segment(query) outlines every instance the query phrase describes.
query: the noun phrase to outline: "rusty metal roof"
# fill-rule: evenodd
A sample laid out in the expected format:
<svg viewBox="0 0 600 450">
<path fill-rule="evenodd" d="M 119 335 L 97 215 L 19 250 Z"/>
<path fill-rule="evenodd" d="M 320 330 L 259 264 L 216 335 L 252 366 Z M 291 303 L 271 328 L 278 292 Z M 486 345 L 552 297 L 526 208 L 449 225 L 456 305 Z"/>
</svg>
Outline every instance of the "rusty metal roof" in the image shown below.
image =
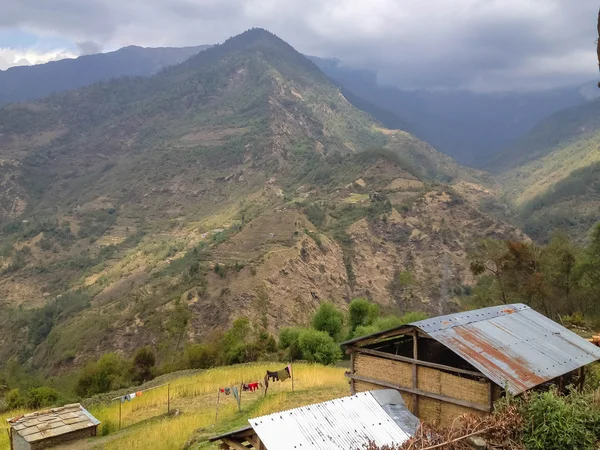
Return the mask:
<svg viewBox="0 0 600 450">
<path fill-rule="evenodd" d="M 78 403 L 74 404 L 69 404 L 62 407 L 39 411 L 8 419 L 7 421 L 14 432 L 18 434 L 30 443 L 39 441 L 83 429 L 97 426 L 100 422 Z"/>
<path fill-rule="evenodd" d="M 600 349 L 581 337 L 523 304 L 512 304 L 447 315 L 415 322 L 410 325 L 418 328 L 450 349 L 474 366 L 494 382 L 515 395 L 600 359 Z"/>
<path fill-rule="evenodd" d="M 370 442 L 374 442 L 379 446 L 392 446 L 401 444 L 413 435 L 419 423 L 418 419 L 408 411 L 399 393 L 394 390 L 383 390 L 359 393 L 355 395 L 280 412 L 248 420 L 250 424 L 266 448 L 280 450 L 309 449 L 320 450 L 357 449 L 365 447 Z"/>
</svg>

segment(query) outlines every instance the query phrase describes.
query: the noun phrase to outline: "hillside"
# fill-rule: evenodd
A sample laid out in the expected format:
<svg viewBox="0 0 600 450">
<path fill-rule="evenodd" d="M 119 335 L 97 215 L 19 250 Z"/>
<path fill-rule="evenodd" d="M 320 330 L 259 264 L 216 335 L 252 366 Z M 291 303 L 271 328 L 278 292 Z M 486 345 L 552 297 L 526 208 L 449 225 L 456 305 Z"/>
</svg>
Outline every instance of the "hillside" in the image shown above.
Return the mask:
<svg viewBox="0 0 600 450">
<path fill-rule="evenodd" d="M 407 91 L 379 84 L 375 73 L 368 70 L 355 70 L 346 66 L 339 60 L 310 57 L 324 72 L 341 86 L 383 111 L 389 111 L 396 117 L 390 117 L 389 113 L 380 115 L 375 111 L 371 111 L 381 122 L 404 123 L 404 129 L 427 141 L 437 149 L 464 164 L 480 167 L 485 165 L 495 153 L 502 150 L 544 118 L 564 108 L 583 104 L 598 93 L 587 88 L 577 86 L 534 92 L 477 93 L 464 90 L 434 91 Z"/>
<path fill-rule="evenodd" d="M 206 45 L 192 47 L 178 48 L 146 48 L 135 46 L 125 47 L 113 52 L 81 56 L 75 59 L 66 59 L 37 65 L 12 67 L 4 71 L 0 71 L 0 106 L 11 103 L 39 99 L 54 93 L 73 89 L 89 85 L 96 82 L 124 76 L 147 76 L 155 73 L 165 67 L 180 63 L 210 46 Z"/>
<path fill-rule="evenodd" d="M 472 281 L 466 258 L 467 247 L 478 237 L 525 238 L 519 230 L 491 218 L 505 213 L 483 174 L 465 168 L 404 131 L 387 129 L 350 104 L 336 86 L 311 62 L 273 34 L 255 28 L 148 78 L 130 78 L 107 81 L 32 103 L 9 105 L 0 111 L 1 192 L 0 241 L 0 361 L 18 354 L 19 362 L 53 373 L 67 370 L 102 352 L 117 350 L 127 354 L 142 345 L 153 344 L 161 357 L 180 348 L 182 341 L 198 341 L 228 326 L 235 317 L 244 316 L 272 331 L 286 325 L 305 322 L 321 300 L 328 299 L 343 307 L 354 297 L 367 296 L 389 311 L 425 310 L 438 313 L 456 308 L 456 299 Z"/>
<path fill-rule="evenodd" d="M 554 229 L 563 228 L 579 239 L 585 239 L 588 231 L 600 218 L 598 211 L 600 192 L 597 184 L 600 162 L 600 100 L 595 100 L 587 104 L 562 111 L 541 122 L 513 145 L 501 153 L 492 166 L 496 169 L 499 182 L 503 185 L 508 199 L 521 210 L 522 220 L 531 235 L 542 240 L 547 238 L 550 231 Z"/>
</svg>

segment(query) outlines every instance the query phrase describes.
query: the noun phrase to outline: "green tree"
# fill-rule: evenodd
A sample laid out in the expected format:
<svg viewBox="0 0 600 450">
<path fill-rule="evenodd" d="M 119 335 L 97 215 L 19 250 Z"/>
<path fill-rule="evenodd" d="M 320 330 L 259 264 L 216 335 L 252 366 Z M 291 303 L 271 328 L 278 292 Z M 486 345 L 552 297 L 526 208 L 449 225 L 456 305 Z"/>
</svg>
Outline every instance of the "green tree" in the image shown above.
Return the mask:
<svg viewBox="0 0 600 450">
<path fill-rule="evenodd" d="M 16 388 L 7 392 L 5 399 L 7 406 L 8 410 L 13 410 L 18 409 L 24 407 L 26 403 L 25 399 L 22 395 L 20 389 Z"/>
<path fill-rule="evenodd" d="M 316 330 L 325 332 L 335 340 L 339 340 L 340 339 L 343 326 L 343 315 L 341 311 L 337 309 L 334 305 L 328 302 L 322 302 L 312 318 L 312 327 Z"/>
<path fill-rule="evenodd" d="M 59 395 L 57 391 L 51 388 L 47 387 L 38 387 L 36 388 L 31 388 L 28 392 L 26 401 L 27 407 L 32 409 L 36 409 L 53 405 L 58 401 Z"/>
<path fill-rule="evenodd" d="M 372 324 L 379 315 L 379 307 L 376 305 L 363 298 L 357 298 L 352 300 L 349 306 L 348 314 L 349 318 L 350 333 L 353 334 L 358 326 L 367 326 Z"/>
<path fill-rule="evenodd" d="M 300 334 L 298 338 L 298 343 L 303 359 L 313 362 L 327 365 L 332 364 L 341 359 L 342 354 L 339 346 L 327 332 L 311 329 L 305 329 Z"/>
<path fill-rule="evenodd" d="M 154 372 L 156 360 L 155 354 L 151 348 L 146 346 L 137 350 L 132 362 L 132 366 L 131 370 L 132 374 L 132 379 L 140 384 L 153 378 L 154 378 Z"/>
<path fill-rule="evenodd" d="M 75 390 L 78 396 L 84 397 L 113 390 L 127 386 L 130 382 L 128 375 L 128 362 L 116 353 L 109 353 L 104 355 L 96 362 L 87 364 L 82 370 L 77 381 Z"/>
<path fill-rule="evenodd" d="M 216 365 L 218 360 L 218 348 L 213 344 L 192 344 L 186 350 L 187 367 L 194 369 L 207 369 Z"/>
<path fill-rule="evenodd" d="M 300 335 L 304 329 L 299 327 L 288 327 L 280 330 L 279 335 L 279 348 L 286 351 L 286 359 L 300 359 L 302 355 L 298 340 Z"/>
</svg>

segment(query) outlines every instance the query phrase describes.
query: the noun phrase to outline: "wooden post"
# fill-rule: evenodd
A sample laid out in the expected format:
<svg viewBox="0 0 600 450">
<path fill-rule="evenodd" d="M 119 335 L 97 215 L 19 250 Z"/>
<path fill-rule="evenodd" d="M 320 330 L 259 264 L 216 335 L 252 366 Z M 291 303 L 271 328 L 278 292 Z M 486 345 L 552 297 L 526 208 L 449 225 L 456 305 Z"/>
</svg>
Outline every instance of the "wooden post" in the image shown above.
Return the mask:
<svg viewBox="0 0 600 450">
<path fill-rule="evenodd" d="M 291 358 L 290 367 L 290 373 L 292 384 L 292 391 L 294 391 L 294 383 L 293 366 L 293 358 Z"/>
<path fill-rule="evenodd" d="M 220 388 L 218 388 L 218 395 L 216 405 L 216 410 L 215 425 L 217 424 L 218 420 L 219 403 L 220 397 Z"/>
<path fill-rule="evenodd" d="M 123 403 L 120 399 L 119 401 L 119 430 L 121 430 L 121 419 L 122 415 L 121 413 L 122 407 L 122 403 Z"/>
<path fill-rule="evenodd" d="M 168 415 L 170 412 L 170 384 L 167 384 L 168 392 L 168 400 L 167 404 L 168 408 Z"/>
<path fill-rule="evenodd" d="M 238 408 L 239 412 L 241 412 L 241 404 L 243 388 L 244 382 L 242 381 L 241 385 L 240 383 L 239 395 Z"/>
<path fill-rule="evenodd" d="M 494 411 L 493 410 L 494 402 L 493 394 L 494 386 L 491 380 L 489 380 L 487 381 L 488 385 L 488 397 L 490 408 L 490 412 Z"/>
<path fill-rule="evenodd" d="M 350 356 L 351 360 L 351 374 L 355 374 L 355 357 L 356 353 L 357 352 L 353 351 Z M 351 377 L 350 382 L 350 390 L 353 396 L 356 392 L 355 387 L 355 381 Z"/>
<path fill-rule="evenodd" d="M 579 391 L 582 392 L 584 388 L 585 378 L 585 366 L 581 366 L 580 370 Z"/>
<path fill-rule="evenodd" d="M 9 430 L 8 428 L 7 431 L 9 439 L 10 446 L 10 450 L 14 450 L 14 448 L 12 436 L 12 427 L 9 426 Z"/>
<path fill-rule="evenodd" d="M 418 389 L 418 369 L 417 364 L 413 361 L 412 368 L 412 385 L 413 389 Z M 413 359 L 416 360 L 418 359 L 418 331 L 415 329 L 412 334 L 413 336 Z M 418 405 L 419 396 L 415 393 L 413 396 L 413 414 L 418 417 L 419 416 Z"/>
</svg>

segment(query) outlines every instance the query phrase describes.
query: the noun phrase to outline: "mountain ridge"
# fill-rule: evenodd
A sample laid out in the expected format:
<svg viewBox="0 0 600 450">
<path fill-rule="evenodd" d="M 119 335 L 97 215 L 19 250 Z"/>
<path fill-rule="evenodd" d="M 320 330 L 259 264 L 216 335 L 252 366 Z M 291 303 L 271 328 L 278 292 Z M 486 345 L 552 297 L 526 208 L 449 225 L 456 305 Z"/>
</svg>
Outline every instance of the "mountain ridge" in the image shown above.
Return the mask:
<svg viewBox="0 0 600 450">
<path fill-rule="evenodd" d="M 457 293 L 472 281 L 466 256 L 469 242 L 483 236 L 526 238 L 520 230 L 494 218 L 483 207 L 496 201 L 482 173 L 464 167 L 408 133 L 386 128 L 348 102 L 340 90 L 311 62 L 282 40 L 263 30 L 250 30 L 153 76 L 106 81 L 30 103 L 8 105 L 0 111 L 0 182 L 13 186 L 0 194 L 0 205 L 13 216 L 0 218 L 1 359 L 16 354 L 21 362 L 48 373 L 71 370 L 98 353 L 112 351 L 131 352 L 140 345 L 155 344 L 164 359 L 182 342 L 197 342 L 227 327 L 236 317 L 245 316 L 270 331 L 304 321 L 323 299 L 345 308 L 352 297 L 366 296 L 392 312 L 418 308 L 438 312 L 456 309 Z"/>
</svg>

